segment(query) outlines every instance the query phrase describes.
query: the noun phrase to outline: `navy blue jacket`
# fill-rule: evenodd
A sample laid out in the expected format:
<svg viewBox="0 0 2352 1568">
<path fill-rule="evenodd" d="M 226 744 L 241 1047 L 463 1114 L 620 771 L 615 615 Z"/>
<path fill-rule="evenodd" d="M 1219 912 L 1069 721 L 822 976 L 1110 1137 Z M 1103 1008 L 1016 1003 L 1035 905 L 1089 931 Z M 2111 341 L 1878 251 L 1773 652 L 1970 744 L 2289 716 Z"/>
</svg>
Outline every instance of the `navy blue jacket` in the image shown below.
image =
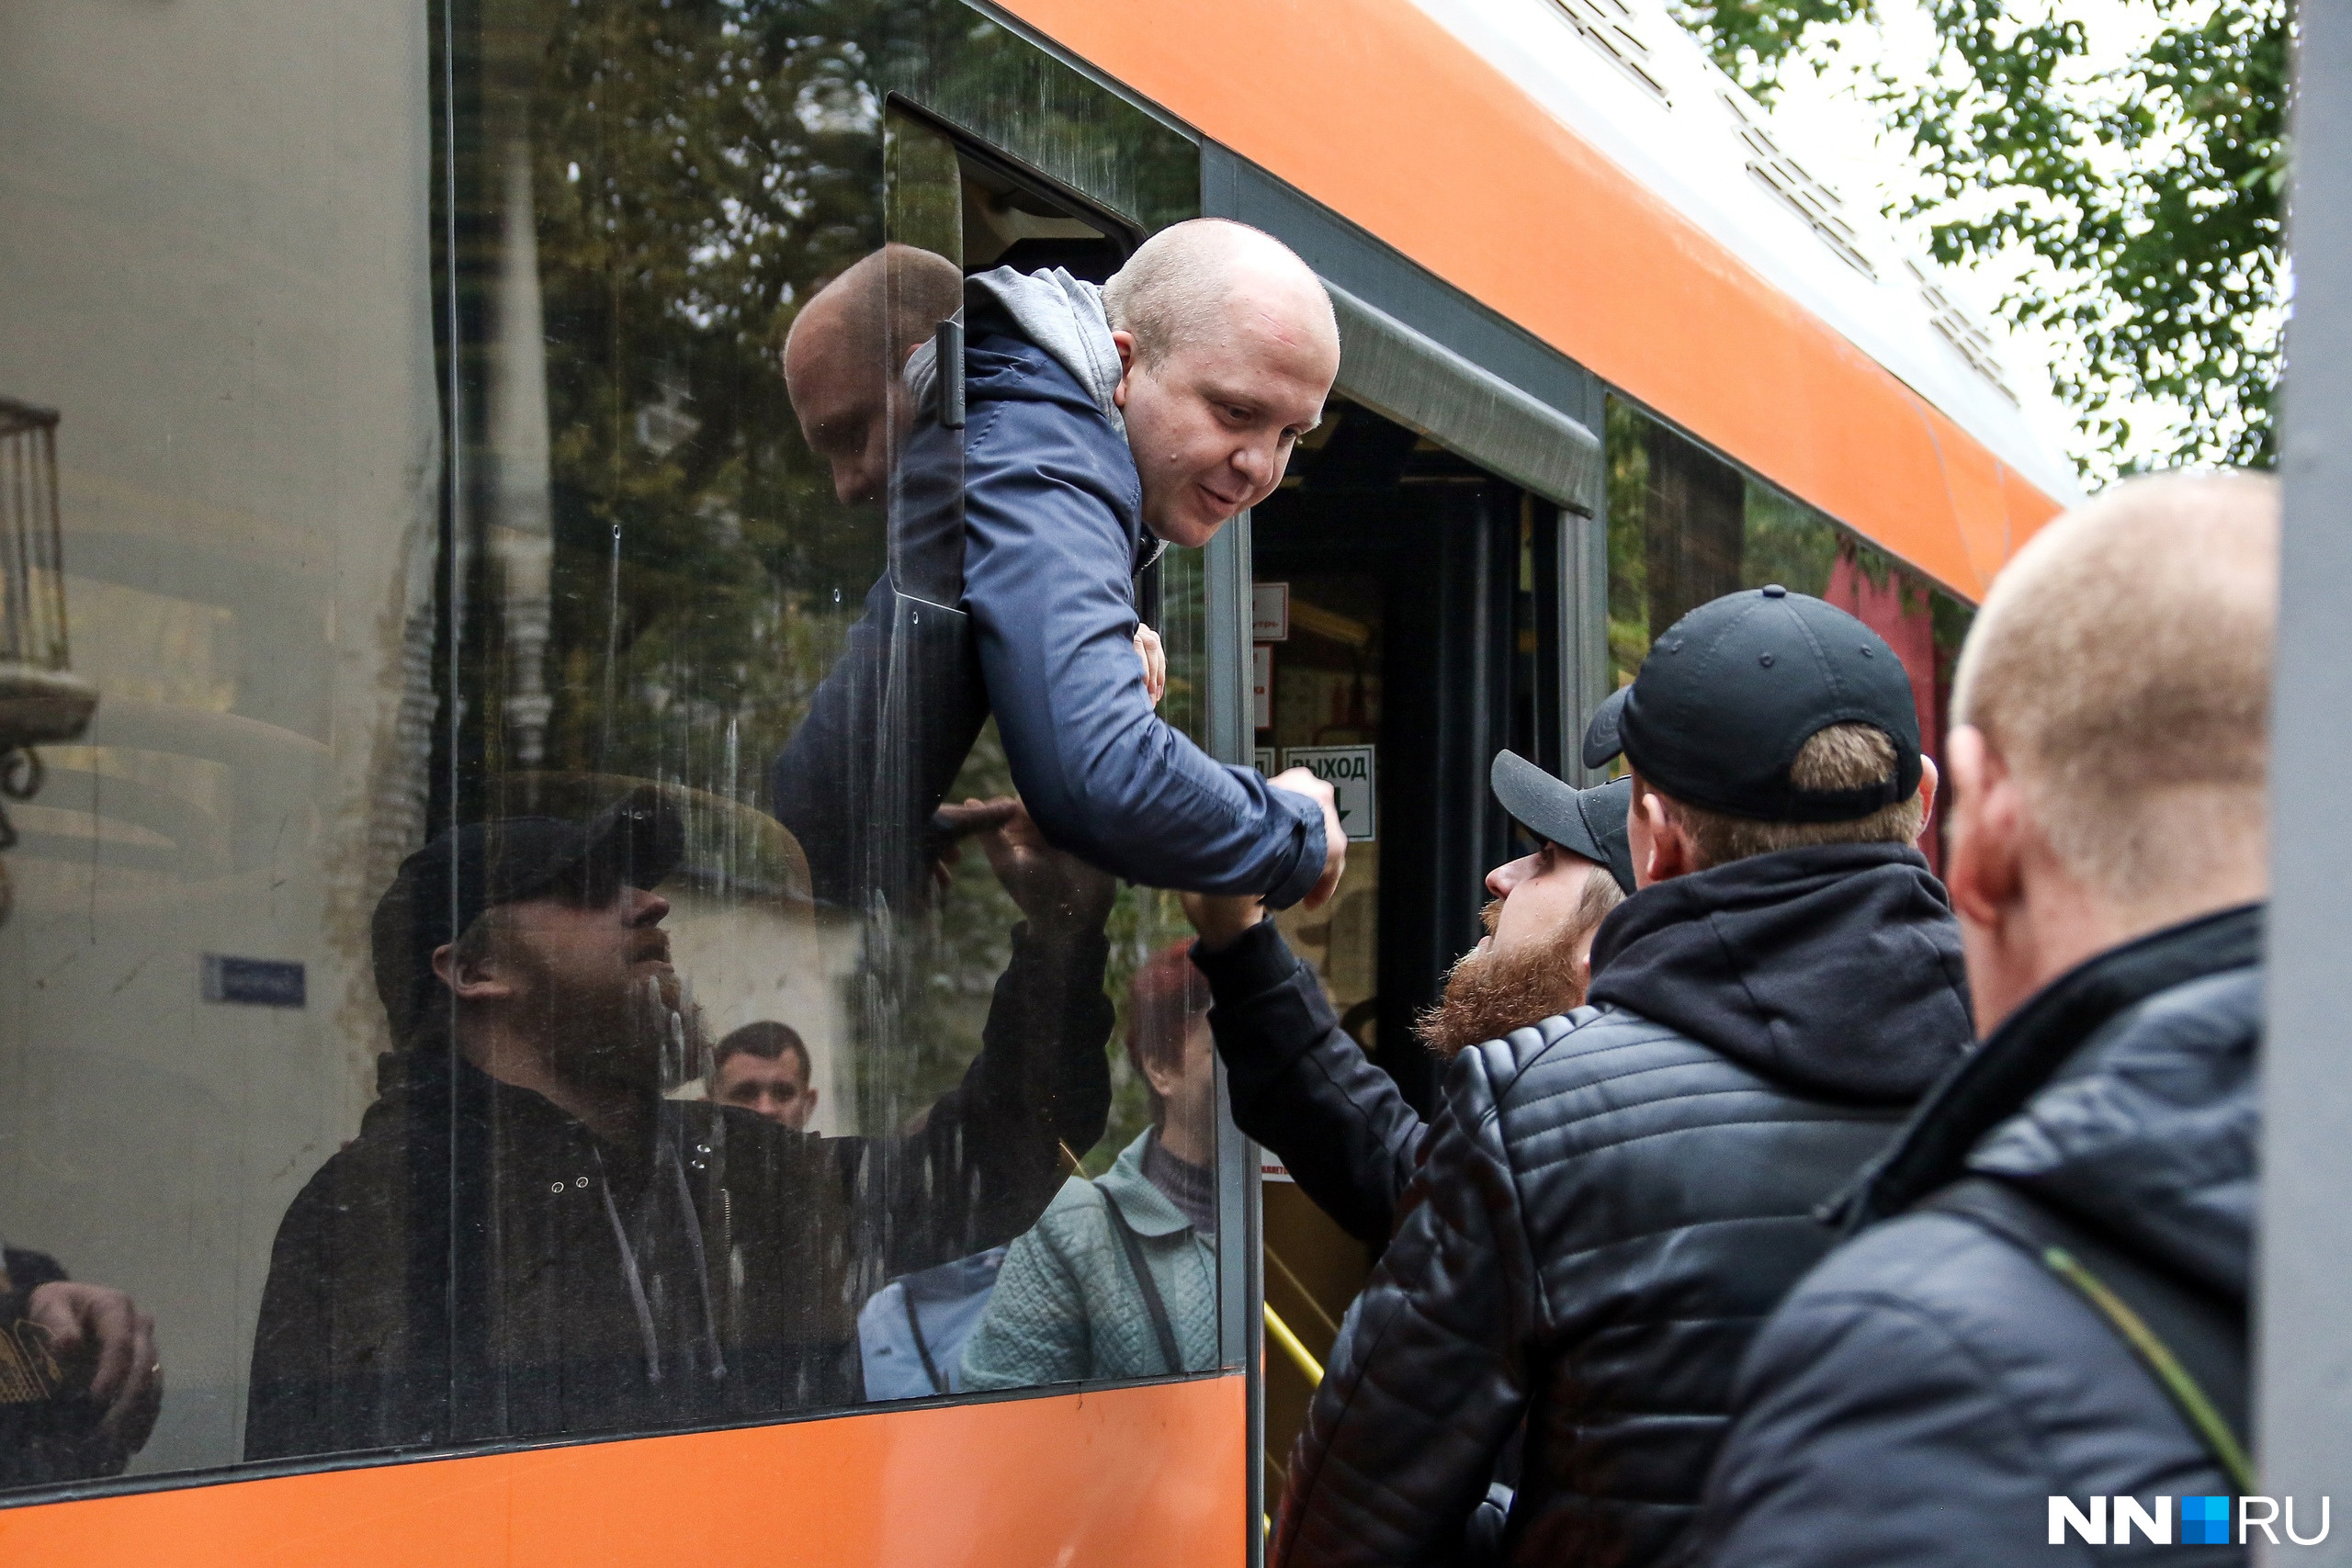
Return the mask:
<svg viewBox="0 0 2352 1568">
<path fill-rule="evenodd" d="M 1306 796 L 1271 788 L 1254 770 L 1220 764 L 1153 711 L 1132 640 L 1138 622 L 1133 579 L 1156 547 L 1140 523 L 1140 481 L 1124 434 L 1060 362 L 1037 345 L 1001 331 L 983 331 L 966 351 L 967 426 L 944 430 L 929 396 L 906 444 L 893 486 L 891 571 L 876 582 L 804 723 L 772 764 L 773 809 L 803 848 L 820 899 L 859 908 L 875 889 L 895 899 L 921 888 L 936 849 L 922 829 L 993 710 L 1015 788 L 1049 841 L 1137 885 L 1209 893 L 1260 894 L 1276 908 L 1296 903 L 1322 875 L 1326 852 L 1322 813 Z"/>
<path fill-rule="evenodd" d="M 964 608 L 973 622 L 988 693 L 1017 790 L 1048 840 L 1098 866 L 1145 886 L 1204 892 L 1263 894 L 1277 908 L 1297 902 L 1322 875 L 1326 851 L 1321 813 L 1306 797 L 1272 788 L 1252 769 L 1222 765 L 1153 712 L 1132 641 L 1137 622 L 1132 581 L 1151 545 L 1140 521 L 1141 484 L 1125 438 L 1065 367 L 1040 347 L 1001 333 L 982 336 L 967 347 Z"/>
<path fill-rule="evenodd" d="M 1735 1391 L 1736 1421 L 1712 1474 L 1693 1558 L 1726 1568 L 2088 1564 L 2154 1559 L 2169 1563 L 2242 1562 L 2236 1544 L 2184 1547 L 2177 1499 L 2235 1492 L 2159 1385 L 2105 1319 L 2027 1251 L 1957 1214 L 1913 1206 L 1949 1182 L 1972 1175 L 2007 1182 L 2120 1253 L 2243 1312 L 2251 1264 L 2261 1022 L 2260 909 L 2248 907 L 2175 926 L 2096 957 L 2052 983 L 2010 1018 L 1928 1102 L 1846 1204 L 1857 1222 L 1894 1214 L 1838 1248 L 1804 1279 L 1758 1337 Z M 2174 1499 L 2174 1546 L 2048 1545 L 2048 1497 Z M 2307 1538 L 2319 1522 L 2307 1511 L 2294 1524 Z"/>
</svg>

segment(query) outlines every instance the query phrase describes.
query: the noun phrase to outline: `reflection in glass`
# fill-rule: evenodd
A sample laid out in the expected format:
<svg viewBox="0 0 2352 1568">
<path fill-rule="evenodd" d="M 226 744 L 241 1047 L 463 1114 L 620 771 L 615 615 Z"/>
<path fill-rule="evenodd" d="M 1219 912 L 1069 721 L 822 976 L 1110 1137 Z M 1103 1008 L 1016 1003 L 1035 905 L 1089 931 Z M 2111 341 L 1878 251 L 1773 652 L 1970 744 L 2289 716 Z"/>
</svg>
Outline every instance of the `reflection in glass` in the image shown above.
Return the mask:
<svg viewBox="0 0 2352 1568">
<path fill-rule="evenodd" d="M 1216 1106 L 1206 987 L 1181 943 L 1156 953 L 1135 976 L 1126 1021 L 1129 1061 L 1148 1088 L 1153 1124 L 1123 1149 L 1108 1171 L 1091 1181 L 1072 1178 L 1036 1226 L 1008 1247 L 985 1314 L 963 1352 L 963 1386 L 975 1390 L 1200 1371 L 1216 1365 L 1215 1134 Z"/>
<path fill-rule="evenodd" d="M 888 1137 L 813 1137 L 734 1108 L 664 1098 L 702 1053 L 704 1025 L 673 956 L 661 893 L 688 851 L 683 816 L 662 792 L 641 788 L 585 824 L 549 817 L 509 817 L 442 834 L 405 863 L 373 921 L 375 977 L 397 1041 L 358 1136 L 310 1180 L 280 1224 L 255 1336 L 248 1459 L 731 1419 L 854 1401 L 862 1394 L 852 1318 L 874 1283 L 1001 1244 L 1030 1222 L 1058 1182 L 1065 1144 L 1090 1144 L 1101 1128 L 1110 1086 L 1101 1046 L 1112 1018 L 1101 981 L 1110 879 L 1047 848 L 1023 818 L 1001 812 L 979 838 L 1007 890 L 1027 917 L 994 998 L 984 1047 L 955 1087 Z"/>
<path fill-rule="evenodd" d="M 30 12 L 0 71 L 0 398 L 60 410 L 57 465 L 74 665 L 102 697 L 86 738 L 46 749 L 47 787 L 11 814 L 14 914 L 0 934 L 0 1332 L 52 1310 L 61 1283 L 128 1293 L 170 1374 L 157 1419 L 145 1384 L 107 1438 L 0 1471 L 7 1487 L 390 1447 L 617 1434 L 863 1402 L 859 1314 L 888 1283 L 986 1258 L 1035 1223 L 1073 1169 L 1101 1170 L 1147 1123 L 1148 1086 L 1110 1042 L 1130 974 L 1182 928 L 1172 897 L 1111 886 L 1023 837 L 997 739 L 956 688 L 956 453 L 906 372 L 960 300 L 966 228 L 988 219 L 983 254 L 1085 243 L 1019 175 L 1038 168 L 1148 231 L 1197 207 L 1198 161 L 1189 143 L 949 0 L 482 0 L 323 13 L 265 0 L 232 12 Z M 1200 563 L 1161 567 L 1170 720 L 1203 732 Z M 908 98 L 1009 147 L 992 162 L 905 105 Z"/>
<path fill-rule="evenodd" d="M 1941 762 L 1953 668 L 1973 612 L 1962 601 L 1811 507 L 1765 484 L 1614 397 L 1608 411 L 1609 513 L 1609 638 L 1615 685 L 1631 682 L 1654 638 L 1689 610 L 1727 592 L 1775 583 L 1826 600 L 1852 614 L 1881 635 L 1903 660 L 1911 680 L 1928 754 Z M 1931 865 L 1940 868 L 1939 816 L 1920 841 Z"/>
</svg>

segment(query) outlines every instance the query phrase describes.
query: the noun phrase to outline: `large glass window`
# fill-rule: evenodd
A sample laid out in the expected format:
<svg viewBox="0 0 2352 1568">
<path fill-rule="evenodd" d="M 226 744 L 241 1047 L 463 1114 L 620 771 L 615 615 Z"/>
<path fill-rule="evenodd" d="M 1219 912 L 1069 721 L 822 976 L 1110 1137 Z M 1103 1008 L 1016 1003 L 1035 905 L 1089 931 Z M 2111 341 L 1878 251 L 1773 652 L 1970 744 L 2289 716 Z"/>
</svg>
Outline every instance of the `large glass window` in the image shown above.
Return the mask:
<svg viewBox="0 0 2352 1568">
<path fill-rule="evenodd" d="M 31 577 L 64 597 L 71 642 L 0 667 L 0 723 L 82 682 L 96 699 L 85 731 L 40 733 L 38 792 L 8 802 L 11 911 L 0 932 L 0 1487 L 773 1418 L 957 1392 L 1229 1368 L 1218 1303 L 1241 1283 L 1218 1249 L 1215 1091 L 1173 897 L 1120 886 L 1047 846 L 1018 816 L 959 615 L 959 446 L 934 367 L 969 270 L 1059 265 L 1093 277 L 1197 201 L 1193 148 L 953 0 L 456 0 L 443 6 L 27 11 L 0 59 L 0 394 L 40 415 L 27 461 L 52 479 L 64 561 Z M 60 1318 L 119 1291 L 151 1317 L 161 1412 L 92 1398 Z M 1174 551 L 1142 587 L 1169 655 L 1168 717 L 1205 732 L 1202 566 Z M 1057 1278 L 1057 1224 L 1120 1193 L 1156 1285 Z M 1125 1357 L 1070 1354 L 1090 1334 Z"/>
<path fill-rule="evenodd" d="M 1973 613 L 1967 603 L 1808 505 L 1759 480 L 1624 401 L 1611 397 L 1608 412 L 1609 518 L 1608 638 L 1614 685 L 1631 682 L 1655 639 L 1689 610 L 1724 593 L 1774 583 L 1824 599 L 1856 615 L 1887 640 L 1909 672 L 1927 752 L 1941 762 L 1953 665 Z M 1941 834 L 1933 821 L 1920 846 L 1939 870 Z"/>
</svg>

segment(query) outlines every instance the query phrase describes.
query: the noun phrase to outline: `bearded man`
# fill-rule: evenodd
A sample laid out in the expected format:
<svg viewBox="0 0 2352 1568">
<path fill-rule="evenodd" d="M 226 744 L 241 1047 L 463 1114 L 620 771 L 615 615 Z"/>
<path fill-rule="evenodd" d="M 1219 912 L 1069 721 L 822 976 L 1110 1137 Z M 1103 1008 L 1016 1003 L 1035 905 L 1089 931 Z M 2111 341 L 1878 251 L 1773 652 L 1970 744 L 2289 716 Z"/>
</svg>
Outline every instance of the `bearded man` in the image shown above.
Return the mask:
<svg viewBox="0 0 2352 1568">
<path fill-rule="evenodd" d="M 958 1085 L 893 1138 L 819 1137 L 729 1106 L 665 1099 L 695 1052 L 699 1024 L 672 963 L 660 885 L 683 857 L 681 824 L 660 795 L 642 790 L 590 823 L 517 817 L 451 829 L 409 858 L 379 906 L 372 929 L 375 978 L 395 1037 L 357 1136 L 312 1175 L 280 1223 L 256 1331 L 246 1438 L 248 1459 L 635 1430 L 750 1419 L 860 1399 L 856 1312 L 886 1280 L 1008 1242 L 1034 1224 L 1062 1183 L 1061 1146 L 1090 1147 L 1107 1121 L 1110 1004 L 1102 990 L 1112 879 L 1047 847 L 1012 801 L 967 807 L 992 865 L 1023 915 L 975 1059 Z"/>
<path fill-rule="evenodd" d="M 1915 847 L 1933 796 L 1908 676 L 1891 648 L 1859 621 L 1827 604 L 1770 585 L 1702 604 L 1658 637 L 1634 682 L 1601 706 L 1585 734 L 1584 764 L 1629 761 L 1628 840 L 1639 889 L 1600 923 L 1585 1005 L 1457 1050 L 1396 1206 L 1396 1227 L 1356 1305 L 1292 1457 L 1271 1560 L 1291 1567 L 1452 1561 L 1476 1546 L 1509 1563 L 1660 1562 L 1689 1527 L 1726 1421 L 1735 1371 L 1758 1323 L 1832 1240 L 1813 1216 L 1964 1051 L 1973 1034 L 1958 931 L 1945 893 Z M 1517 1487 L 1495 1540 L 1481 1537 L 1490 1485 L 1515 1435 L 1523 1433 Z M 1499 911 L 1488 956 L 1508 956 L 1516 891 Z M 1463 1021 L 1465 1036 L 1505 1021 L 1489 1014 Z"/>
<path fill-rule="evenodd" d="M 1351 1234 L 1377 1248 L 1386 1243 L 1426 1126 L 1397 1088 L 1344 1030 L 1311 966 L 1294 954 L 1258 899 L 1193 896 L 1184 905 L 1199 934 L 1192 957 L 1210 983 L 1212 1034 L 1226 1066 L 1234 1123 L 1279 1157 L 1306 1196 Z M 1441 1000 L 1418 1020 L 1418 1035 L 1442 1058 L 1536 1021 L 1571 1012 L 1586 999 L 1593 942 L 1602 921 L 1636 886 L 1626 827 L 1630 780 L 1579 791 L 1508 750 L 1494 758 L 1489 783 L 1497 798 L 1539 848 L 1488 872 L 1484 938 L 1452 966 Z"/>
</svg>

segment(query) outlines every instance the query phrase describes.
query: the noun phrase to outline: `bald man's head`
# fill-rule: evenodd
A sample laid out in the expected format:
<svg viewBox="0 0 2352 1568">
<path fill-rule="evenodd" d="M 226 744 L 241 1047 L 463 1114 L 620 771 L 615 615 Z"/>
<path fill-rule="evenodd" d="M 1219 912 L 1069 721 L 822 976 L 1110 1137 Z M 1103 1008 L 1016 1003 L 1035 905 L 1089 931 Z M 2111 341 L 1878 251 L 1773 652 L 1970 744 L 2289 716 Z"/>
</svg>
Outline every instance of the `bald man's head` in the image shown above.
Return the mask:
<svg viewBox="0 0 2352 1568">
<path fill-rule="evenodd" d="M 855 262 L 812 297 L 793 320 L 782 354 L 790 400 L 810 446 L 830 464 L 837 497 L 847 505 L 878 496 L 888 479 L 890 446 L 911 422 L 913 411 L 899 379 L 909 354 L 931 337 L 937 322 L 962 308 L 961 271 L 945 257 L 895 243 Z"/>
<path fill-rule="evenodd" d="M 2120 906 L 2181 897 L 2259 863 L 2267 775 L 2269 688 L 2278 582 L 2278 498 L 2275 479 L 2247 473 L 2168 474 L 2131 480 L 2045 527 L 2002 570 L 1972 628 L 1956 671 L 1953 709 L 2018 780 L 2035 823 L 2073 875 Z"/>
<path fill-rule="evenodd" d="M 1208 218 L 1173 225 L 1146 242 L 1104 288 L 1102 300 L 1125 371 L 1116 395 L 1142 482 L 1144 521 L 1162 540 L 1193 547 L 1204 544 L 1232 516 L 1266 498 L 1280 482 L 1297 438 L 1317 423 L 1339 367 L 1340 343 L 1329 297 L 1311 270 L 1280 242 L 1246 225 Z"/>
</svg>

